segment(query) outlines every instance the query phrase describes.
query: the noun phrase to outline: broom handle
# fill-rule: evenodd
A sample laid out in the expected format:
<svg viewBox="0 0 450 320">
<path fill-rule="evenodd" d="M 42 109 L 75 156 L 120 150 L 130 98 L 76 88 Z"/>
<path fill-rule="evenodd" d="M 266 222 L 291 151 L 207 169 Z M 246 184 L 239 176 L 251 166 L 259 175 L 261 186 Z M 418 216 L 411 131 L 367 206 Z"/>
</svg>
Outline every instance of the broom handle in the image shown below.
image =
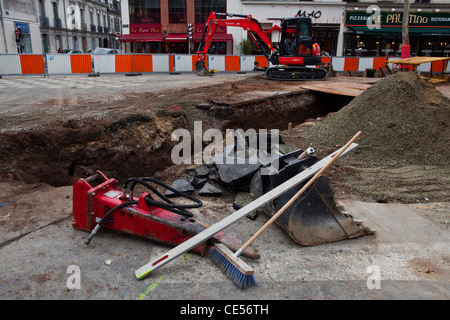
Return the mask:
<svg viewBox="0 0 450 320">
<path fill-rule="evenodd" d="M 346 145 L 339 150 L 339 152 L 332 156 L 331 160 L 320 170 L 286 203 L 273 217 L 249 239 L 239 250 L 235 252 L 234 257 L 239 256 L 242 252 L 244 250 L 263 232 L 297 199 L 301 194 L 305 192 L 326 169 L 338 158 L 339 158 L 342 153 L 362 134 L 360 130 L 352 139 L 348 141 Z"/>
</svg>

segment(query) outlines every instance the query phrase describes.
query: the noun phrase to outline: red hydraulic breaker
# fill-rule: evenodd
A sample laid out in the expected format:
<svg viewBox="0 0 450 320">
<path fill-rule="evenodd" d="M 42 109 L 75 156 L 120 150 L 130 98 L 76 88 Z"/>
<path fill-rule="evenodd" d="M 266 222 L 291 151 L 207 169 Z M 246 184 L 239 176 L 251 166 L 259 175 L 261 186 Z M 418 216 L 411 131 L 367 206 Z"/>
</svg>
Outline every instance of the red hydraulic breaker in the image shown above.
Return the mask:
<svg viewBox="0 0 450 320">
<path fill-rule="evenodd" d="M 153 178 L 129 178 L 124 184 L 122 191 L 117 190 L 117 180 L 108 178 L 98 170 L 95 174 L 85 179 L 80 178 L 73 185 L 73 210 L 74 220 L 72 225 L 75 229 L 91 232 L 85 242 L 88 245 L 101 226 L 129 234 L 140 236 L 161 243 L 175 247 L 204 230 L 205 224 L 197 221 L 187 209 L 202 207 L 202 201 L 172 188 Z M 208 241 L 200 244 L 191 250 L 201 255 L 205 255 L 212 244 L 220 242 L 231 248 L 237 248 L 239 240 L 221 233 Z M 176 204 L 160 193 L 150 183 L 159 185 L 173 192 L 177 195 L 188 199 L 194 204 Z M 141 185 L 149 189 L 164 201 L 156 201 L 150 194 L 145 192 L 138 198 L 133 196 L 133 192 L 136 185 Z M 259 258 L 259 254 L 251 250 L 245 256 L 255 259 Z M 128 194 L 128 185 L 130 185 Z"/>
</svg>

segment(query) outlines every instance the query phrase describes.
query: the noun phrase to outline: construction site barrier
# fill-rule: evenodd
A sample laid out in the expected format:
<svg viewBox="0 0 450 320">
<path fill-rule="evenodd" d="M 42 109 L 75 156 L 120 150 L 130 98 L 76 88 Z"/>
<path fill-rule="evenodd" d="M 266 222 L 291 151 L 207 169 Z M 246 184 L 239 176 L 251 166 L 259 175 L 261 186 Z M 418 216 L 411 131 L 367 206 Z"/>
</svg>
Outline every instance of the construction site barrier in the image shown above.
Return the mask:
<svg viewBox="0 0 450 320">
<path fill-rule="evenodd" d="M 208 65 L 209 69 L 211 69 L 219 71 L 241 71 L 240 68 L 240 56 L 215 55 L 208 55 Z"/>
<path fill-rule="evenodd" d="M 44 67 L 43 56 L 36 54 L 0 54 L 0 75 L 15 75 L 38 74 L 44 74 L 45 70 Z"/>
<path fill-rule="evenodd" d="M 450 72 L 450 65 L 449 61 L 435 61 L 431 63 L 424 63 L 420 65 L 419 65 L 417 69 L 422 73 L 441 73 L 443 69 L 446 72 Z"/>
<path fill-rule="evenodd" d="M 195 62 L 198 57 L 194 54 L 110 54 L 102 55 L 80 54 L 46 54 L 42 55 L 36 54 L 0 54 L 0 75 L 15 75 L 38 74 L 46 75 L 79 74 L 88 74 L 92 73 L 105 74 L 141 72 L 139 73 L 166 72 L 193 72 L 195 68 Z M 256 63 L 261 69 L 272 65 L 264 56 L 250 55 L 237 56 L 227 55 L 208 55 L 206 62 L 208 69 L 220 72 L 248 72 L 253 70 Z M 373 69 L 377 70 L 385 66 L 387 61 L 386 57 L 328 57 L 322 57 L 322 65 L 331 65 L 335 72 L 363 72 L 368 69 Z M 438 61 L 431 63 L 425 63 L 417 67 L 421 73 L 440 72 L 444 69 L 446 73 L 450 72 L 450 64 L 446 61 Z"/>
<path fill-rule="evenodd" d="M 255 68 L 255 63 L 257 63 L 258 67 L 263 68 L 265 68 L 269 66 L 268 60 L 263 56 L 252 56 L 246 55 L 240 57 L 240 71 L 251 71 Z"/>
<path fill-rule="evenodd" d="M 363 72 L 367 69 L 373 69 L 378 70 L 386 64 L 386 57 L 331 57 L 331 63 L 334 71 L 341 72 Z"/>
<path fill-rule="evenodd" d="M 47 70 L 47 74 L 75 74 L 92 73 L 92 59 L 91 55 L 87 54 L 68 55 L 66 54 L 47 54 L 46 57 Z"/>
</svg>

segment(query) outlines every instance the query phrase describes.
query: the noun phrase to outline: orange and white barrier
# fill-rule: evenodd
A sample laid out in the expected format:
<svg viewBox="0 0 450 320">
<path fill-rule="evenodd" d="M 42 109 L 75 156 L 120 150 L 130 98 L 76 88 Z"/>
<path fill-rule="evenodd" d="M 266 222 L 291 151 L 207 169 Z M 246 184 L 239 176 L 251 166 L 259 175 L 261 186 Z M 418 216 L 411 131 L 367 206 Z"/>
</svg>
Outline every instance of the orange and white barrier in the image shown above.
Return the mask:
<svg viewBox="0 0 450 320">
<path fill-rule="evenodd" d="M 171 71 L 182 72 L 190 72 L 195 70 L 194 64 L 197 58 L 196 55 L 182 54 L 175 54 L 173 58 L 173 66 Z"/>
<path fill-rule="evenodd" d="M 170 72 L 170 56 L 163 54 L 120 54 L 110 55 L 93 55 L 92 60 L 93 58 L 94 72 L 97 73 L 120 73 L 143 72 L 141 73 L 150 72 Z"/>
<path fill-rule="evenodd" d="M 444 69 L 444 72 L 450 72 L 450 61 L 446 61 L 442 60 L 444 61 L 436 61 L 432 62 L 424 63 L 418 66 L 417 69 L 422 73 L 441 73 Z"/>
<path fill-rule="evenodd" d="M 11 75 L 34 74 L 44 74 L 45 71 L 44 68 L 43 56 L 36 54 L 2 54 L 0 57 L 0 75 Z"/>
<path fill-rule="evenodd" d="M 334 71 L 341 72 L 363 72 L 367 69 L 378 69 L 386 64 L 386 57 L 332 57 L 331 62 Z"/>
<path fill-rule="evenodd" d="M 60 54 L 46 54 L 47 70 L 47 74 L 51 75 L 54 74 L 73 74 L 92 73 L 92 62 L 91 55 L 87 54 L 78 54 L 74 55 Z"/>
<path fill-rule="evenodd" d="M 115 73 L 126 73 L 137 72 L 146 73 L 161 72 L 165 73 L 172 72 L 194 72 L 197 57 L 195 54 L 116 54 L 97 55 L 83 54 L 46 54 L 42 55 L 34 54 L 0 54 L 0 75 L 40 74 L 45 75 L 70 74 L 81 74 L 98 73 L 102 74 Z M 252 71 L 257 61 L 259 67 L 267 67 L 273 65 L 263 56 L 246 55 L 242 56 L 218 55 L 208 55 L 206 60 L 208 69 L 220 72 Z M 322 57 L 322 64 L 331 64 L 335 72 L 363 72 L 367 69 L 378 69 L 386 65 L 387 57 Z M 450 72 L 450 61 L 437 61 L 432 63 L 425 63 L 417 67 L 421 73 L 442 72 L 443 68 L 446 73 Z"/>
<path fill-rule="evenodd" d="M 254 69 L 255 63 L 256 62 L 258 63 L 258 67 L 263 68 L 268 67 L 269 64 L 267 58 L 264 57 L 266 56 L 253 56 L 245 55 L 240 57 L 240 71 L 251 71 Z"/>
<path fill-rule="evenodd" d="M 215 55 L 208 55 L 208 69 L 212 70 L 223 71 L 241 71 L 240 68 L 240 56 Z"/>
</svg>

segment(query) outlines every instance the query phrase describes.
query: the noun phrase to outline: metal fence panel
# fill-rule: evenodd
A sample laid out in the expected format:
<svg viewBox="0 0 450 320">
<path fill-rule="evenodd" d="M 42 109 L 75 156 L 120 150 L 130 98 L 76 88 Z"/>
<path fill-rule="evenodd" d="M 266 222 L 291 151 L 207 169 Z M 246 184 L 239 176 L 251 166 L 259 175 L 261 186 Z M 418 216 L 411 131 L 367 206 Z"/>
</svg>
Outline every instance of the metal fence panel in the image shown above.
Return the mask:
<svg viewBox="0 0 450 320">
<path fill-rule="evenodd" d="M 5 75 L 18 75 L 22 74 L 20 58 L 20 54 L 0 54 L 0 74 Z"/>
</svg>

